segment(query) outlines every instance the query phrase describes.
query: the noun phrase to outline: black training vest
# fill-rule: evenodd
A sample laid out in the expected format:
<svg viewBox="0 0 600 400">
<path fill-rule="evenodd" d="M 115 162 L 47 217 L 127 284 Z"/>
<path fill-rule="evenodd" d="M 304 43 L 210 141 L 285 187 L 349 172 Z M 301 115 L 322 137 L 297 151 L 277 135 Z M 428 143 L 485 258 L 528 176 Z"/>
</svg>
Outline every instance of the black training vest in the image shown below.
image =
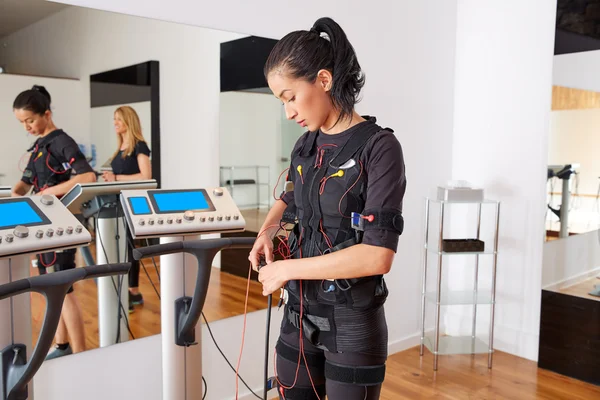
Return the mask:
<svg viewBox="0 0 600 400">
<path fill-rule="evenodd" d="M 32 167 L 33 171 L 28 172 L 32 175 L 33 192 L 36 193 L 41 191 L 48 187 L 55 186 L 63 182 L 70 180 L 72 171 L 70 164 L 75 160 L 67 160 L 61 155 L 60 151 L 62 143 L 61 138 L 65 133 L 61 130 L 55 130 L 46 137 L 36 141 L 34 145 L 28 150 L 31 154 L 28 169 Z"/>
<path fill-rule="evenodd" d="M 364 147 L 383 129 L 373 122 L 368 121 L 364 128 L 356 130 L 341 147 L 324 145 L 318 149 L 316 145 L 318 132 L 309 132 L 304 135 L 292 155 L 289 178 L 294 182 L 294 202 L 289 204 L 286 213 L 296 215 L 297 223 L 289 241 L 292 258 L 303 258 L 314 257 L 361 243 L 362 234 L 351 227 L 351 212 L 363 213 L 366 201 L 366 172 L 361 160 Z M 374 284 L 364 285 L 366 281 L 373 283 L 382 281 L 381 275 L 351 280 L 333 281 L 302 281 L 302 297 L 306 305 L 311 306 L 341 304 L 353 309 L 367 309 L 373 305 Z M 300 299 L 299 281 L 290 281 L 286 286 L 292 304 L 298 304 Z"/>
</svg>

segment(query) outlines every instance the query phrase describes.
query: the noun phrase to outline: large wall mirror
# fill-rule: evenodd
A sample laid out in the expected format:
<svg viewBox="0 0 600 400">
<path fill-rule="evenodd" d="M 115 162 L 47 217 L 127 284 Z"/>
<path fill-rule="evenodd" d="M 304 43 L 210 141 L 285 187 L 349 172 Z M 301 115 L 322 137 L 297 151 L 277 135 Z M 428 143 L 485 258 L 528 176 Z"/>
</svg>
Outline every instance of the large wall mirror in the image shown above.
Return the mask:
<svg viewBox="0 0 600 400">
<path fill-rule="evenodd" d="M 598 26 L 587 17 L 593 8 L 590 2 L 576 2 L 558 1 L 558 7 L 551 106 L 547 153 L 548 159 L 546 182 L 547 196 L 542 276 L 540 335 L 538 367 L 593 383 L 598 383 L 597 367 L 589 367 L 597 364 L 594 341 L 598 327 L 597 318 L 600 301 L 600 162 L 598 155 L 600 144 L 600 80 L 597 73 L 600 62 L 600 41 L 592 33 Z"/>
<path fill-rule="evenodd" d="M 293 121 L 287 121 L 280 103 L 270 92 L 262 75 L 262 67 L 275 40 L 69 6 L 57 5 L 40 0 L 28 0 L 26 6 L 12 11 L 25 15 L 33 9 L 46 11 L 36 18 L 3 32 L 0 38 L 0 64 L 5 72 L 0 74 L 0 131 L 4 145 L 0 147 L 0 184 L 13 185 L 20 177 L 21 159 L 35 139 L 27 135 L 12 114 L 12 102 L 17 94 L 35 84 L 44 85 L 53 96 L 54 121 L 75 139 L 97 172 L 107 167 L 117 147 L 113 118 L 116 108 L 126 104 L 134 108 L 140 119 L 144 137 L 150 147 L 153 176 L 163 188 L 205 187 L 219 184 L 229 189 L 247 220 L 247 231 L 239 235 L 256 236 L 270 205 L 284 184 L 276 185 L 278 176 L 288 166 L 291 149 L 302 131 Z M 244 314 L 248 269 L 247 252 L 223 252 L 212 269 L 210 286 L 204 314 L 209 322 Z M 157 335 L 161 329 L 160 300 L 160 259 L 143 261 L 140 274 L 140 289 L 144 303 L 134 305 L 130 313 L 123 313 L 131 329 L 130 340 Z M 93 279 L 75 284 L 75 294 L 82 308 L 87 350 L 98 348 L 98 289 Z M 214 180 L 195 179 L 195 171 L 180 171 L 176 162 L 165 163 L 166 153 L 197 159 L 199 171 L 206 157 L 219 157 L 221 169 L 211 172 Z M 250 285 L 248 312 L 266 308 L 267 304 L 255 275 Z M 42 326 L 44 299 L 33 294 L 34 340 Z M 86 264 L 78 251 L 77 265 Z M 252 71 L 249 76 L 240 76 L 239 71 Z M 32 265 L 31 274 L 37 276 L 38 272 Z M 77 27 L 67 32 L 65 26 Z M 91 244 L 92 256 L 97 251 Z"/>
<path fill-rule="evenodd" d="M 90 124 L 91 130 L 90 134 L 91 150 L 94 155 L 94 166 L 98 169 L 109 169 L 113 157 L 118 145 L 113 119 L 115 112 L 119 107 L 126 106 L 133 108 L 140 121 L 142 134 L 151 151 L 152 178 L 156 180 L 160 186 L 161 167 L 160 156 L 160 114 L 159 61 L 149 61 L 142 63 L 95 74 L 90 76 L 90 97 L 91 109 Z"/>
</svg>

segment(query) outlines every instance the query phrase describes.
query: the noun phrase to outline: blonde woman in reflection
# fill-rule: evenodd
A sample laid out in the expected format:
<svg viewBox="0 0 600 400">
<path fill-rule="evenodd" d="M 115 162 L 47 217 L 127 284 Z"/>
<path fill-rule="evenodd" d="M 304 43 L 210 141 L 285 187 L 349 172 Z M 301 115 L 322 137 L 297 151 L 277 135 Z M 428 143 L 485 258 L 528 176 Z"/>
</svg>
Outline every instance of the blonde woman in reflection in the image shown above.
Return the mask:
<svg viewBox="0 0 600 400">
<path fill-rule="evenodd" d="M 112 172 L 103 172 L 103 178 L 105 182 L 147 180 L 152 179 L 152 173 L 150 159 L 150 150 L 143 136 L 139 116 L 131 106 L 121 106 L 114 112 L 114 126 L 117 136 L 118 146 L 111 161 Z M 129 312 L 133 312 L 134 305 L 143 305 L 143 297 L 139 290 L 139 275 L 140 271 L 139 262 L 133 259 L 133 239 L 128 229 L 127 232 L 128 261 L 132 262 L 132 266 L 129 272 Z"/>
</svg>

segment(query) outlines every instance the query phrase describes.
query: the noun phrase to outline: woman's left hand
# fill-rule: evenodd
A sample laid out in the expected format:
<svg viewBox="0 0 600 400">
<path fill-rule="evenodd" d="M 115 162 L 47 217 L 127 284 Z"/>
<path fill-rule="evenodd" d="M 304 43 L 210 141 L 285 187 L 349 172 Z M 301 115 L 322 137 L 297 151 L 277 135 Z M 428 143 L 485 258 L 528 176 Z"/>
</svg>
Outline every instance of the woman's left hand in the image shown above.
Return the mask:
<svg viewBox="0 0 600 400">
<path fill-rule="evenodd" d="M 104 171 L 106 172 L 103 172 L 103 180 L 106 182 L 111 182 L 116 181 L 116 177 L 114 173 L 108 171 Z"/>
<path fill-rule="evenodd" d="M 288 280 L 286 276 L 286 269 L 289 268 L 288 261 L 276 261 L 268 264 L 260 268 L 258 272 L 258 280 L 263 284 L 263 295 L 266 296 L 282 288 Z"/>
</svg>

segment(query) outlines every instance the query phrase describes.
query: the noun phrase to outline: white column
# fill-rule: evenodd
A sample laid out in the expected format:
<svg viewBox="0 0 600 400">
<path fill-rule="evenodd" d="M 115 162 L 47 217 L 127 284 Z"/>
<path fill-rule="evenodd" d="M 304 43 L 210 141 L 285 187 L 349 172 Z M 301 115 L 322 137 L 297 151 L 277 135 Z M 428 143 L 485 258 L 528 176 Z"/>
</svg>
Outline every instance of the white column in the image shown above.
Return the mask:
<svg viewBox="0 0 600 400">
<path fill-rule="evenodd" d="M 546 202 L 545 185 L 551 98 L 553 52 L 556 0 L 543 0 L 491 2 L 476 0 L 458 0 L 455 75 L 454 117 L 452 179 L 466 179 L 485 188 L 487 197 L 502 201 L 500 231 L 495 340 L 495 348 L 536 361 L 538 353 L 542 256 Z M 480 268 L 481 278 L 489 278 L 492 262 L 484 262 L 482 257 Z M 492 217 L 482 220 L 482 235 L 486 229 L 491 230 Z M 492 249 L 493 241 L 487 240 L 485 245 Z"/>
<path fill-rule="evenodd" d="M 110 277 L 102 277 L 97 279 L 98 293 L 99 343 L 102 348 L 117 343 L 118 319 L 119 304 L 117 292 L 121 284 L 120 295 L 122 307 L 120 325 L 120 343 L 129 340 L 129 334 L 125 320 L 128 316 L 128 277 L 126 273 L 125 275 Z M 127 252 L 126 233 L 122 219 L 110 218 L 96 218 L 96 256 L 97 264 L 125 262 Z M 118 229 L 119 241 L 115 239 L 117 235 L 117 225 Z"/>
<path fill-rule="evenodd" d="M 196 340 L 198 344 L 187 348 L 175 345 L 174 319 L 175 315 L 175 300 L 186 295 L 191 297 L 194 291 L 197 272 L 197 261 L 193 255 L 179 253 L 160 256 L 161 274 L 161 324 L 162 346 L 163 394 L 163 399 L 182 400 L 198 399 L 202 397 L 202 368 L 201 335 L 202 331 L 199 320 L 196 331 Z M 184 237 L 167 237 L 161 239 L 161 244 L 182 241 Z M 199 239 L 199 236 L 185 237 L 185 241 Z"/>
</svg>

